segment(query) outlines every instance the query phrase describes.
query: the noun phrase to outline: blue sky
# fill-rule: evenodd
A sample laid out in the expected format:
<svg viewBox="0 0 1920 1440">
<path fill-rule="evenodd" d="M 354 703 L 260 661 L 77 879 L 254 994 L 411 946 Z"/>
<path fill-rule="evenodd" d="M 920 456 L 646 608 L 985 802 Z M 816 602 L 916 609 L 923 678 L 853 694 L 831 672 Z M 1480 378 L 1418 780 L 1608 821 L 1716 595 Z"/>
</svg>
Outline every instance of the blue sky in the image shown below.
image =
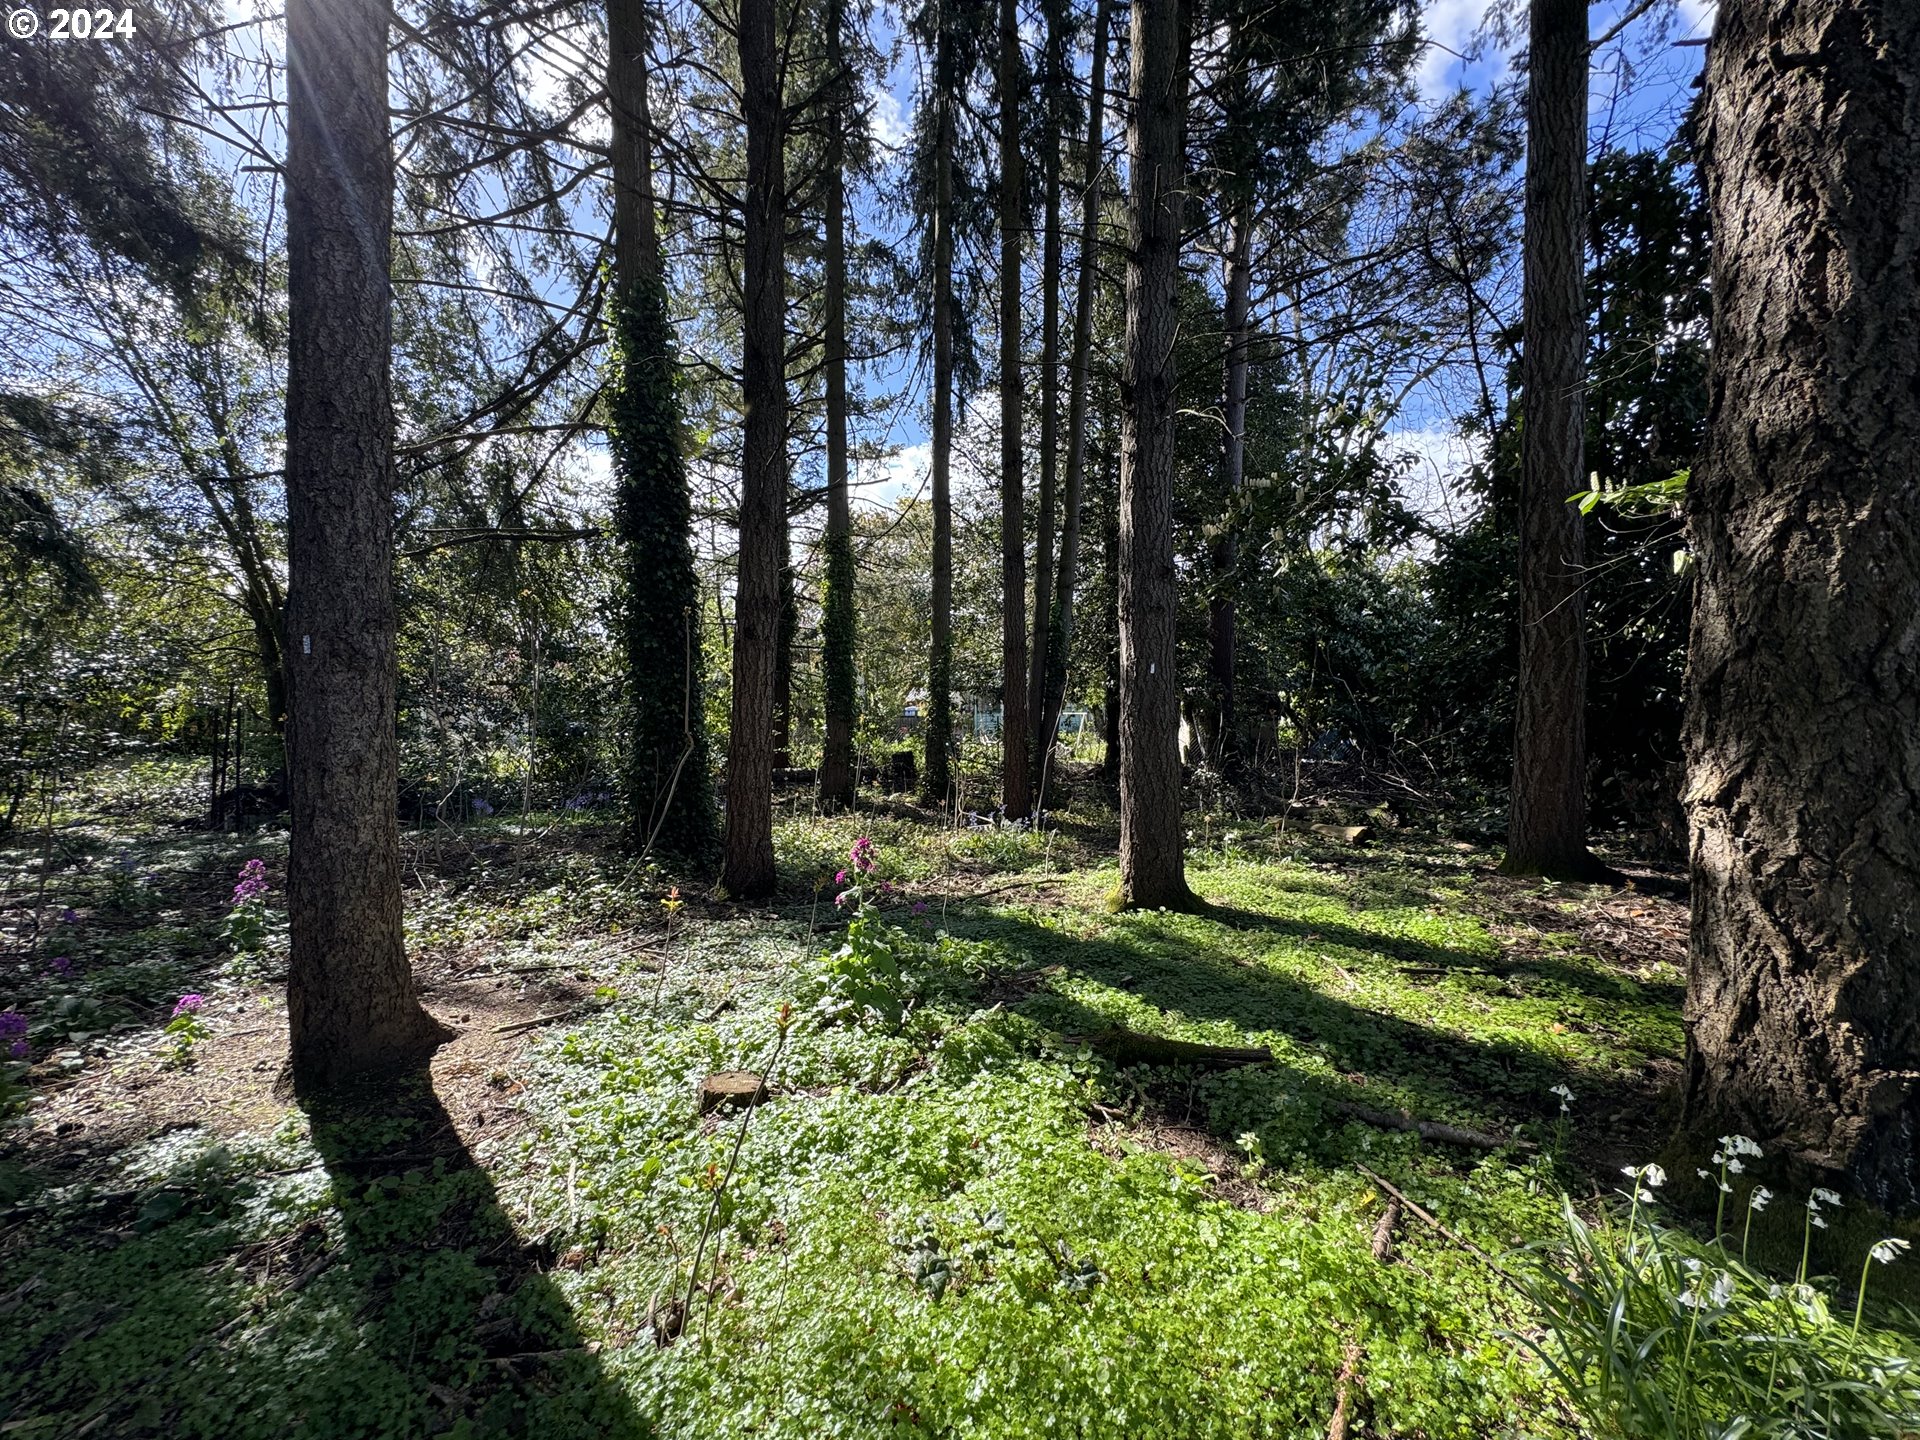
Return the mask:
<svg viewBox="0 0 1920 1440">
<path fill-rule="evenodd" d="M 1711 26 L 1714 0 L 1674 0 L 1667 10 L 1638 21 L 1596 57 L 1590 84 L 1594 144 L 1664 145 L 1687 101 L 1704 53 L 1699 46 L 1674 43 L 1705 38 Z M 1485 37 L 1490 0 L 1426 0 L 1422 25 L 1429 44 L 1416 70 L 1416 85 L 1424 101 L 1438 101 L 1462 87 L 1480 95 L 1513 76 L 1512 57 Z M 1472 453 L 1454 432 L 1450 398 L 1437 392 L 1413 396 L 1393 430 L 1396 446 L 1419 458 L 1407 477 L 1424 510 L 1447 511 L 1452 480 L 1472 462 Z M 886 461 L 864 466 L 858 478 L 863 499 L 884 505 L 921 488 L 928 462 L 922 395 L 902 396 L 896 392 L 919 372 L 911 362 L 868 377 L 869 389 L 908 402 L 891 404 L 892 421 L 885 435 L 895 451 Z M 889 76 L 871 92 L 871 125 L 877 139 L 892 146 L 904 139 L 915 86 L 914 54 L 899 46 Z M 1631 0 L 1607 0 L 1592 6 L 1592 34 L 1603 35 L 1631 6 Z M 989 392 L 975 398 L 972 408 L 984 416 L 997 415 L 997 399 Z"/>
</svg>

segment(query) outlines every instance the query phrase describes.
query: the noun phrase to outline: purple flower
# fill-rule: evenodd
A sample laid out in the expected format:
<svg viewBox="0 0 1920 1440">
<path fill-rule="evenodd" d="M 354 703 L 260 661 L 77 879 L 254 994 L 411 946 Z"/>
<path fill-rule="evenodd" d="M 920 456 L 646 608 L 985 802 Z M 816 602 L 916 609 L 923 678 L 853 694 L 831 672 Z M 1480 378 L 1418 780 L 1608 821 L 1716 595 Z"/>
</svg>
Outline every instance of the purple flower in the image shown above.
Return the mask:
<svg viewBox="0 0 1920 1440">
<path fill-rule="evenodd" d="M 53 959 L 49 962 L 49 967 L 54 974 L 63 977 L 72 975 L 73 963 L 70 957 L 61 956 Z"/>
<path fill-rule="evenodd" d="M 923 901 L 916 901 L 912 904 L 911 913 L 917 916 L 923 915 L 927 912 L 928 908 L 927 902 Z"/>
<path fill-rule="evenodd" d="M 881 880 L 878 887 L 881 894 L 890 894 L 894 893 L 894 887 L 891 881 L 885 880 Z"/>
<path fill-rule="evenodd" d="M 258 857 L 247 861 L 241 870 L 231 897 L 231 904 L 238 905 L 264 896 L 269 888 L 265 873 L 264 862 Z"/>
<path fill-rule="evenodd" d="M 173 1018 L 195 1013 L 202 1009 L 205 1004 L 205 997 L 196 993 L 188 993 L 180 997 L 175 1006 L 172 1013 Z"/>
<path fill-rule="evenodd" d="M 490 816 L 495 813 L 494 806 L 483 797 L 476 797 L 472 799 L 471 806 L 474 814 L 481 817 Z"/>
<path fill-rule="evenodd" d="M 23 1013 L 11 1009 L 0 1013 L 0 1042 L 5 1042 L 8 1055 L 14 1059 L 25 1059 L 29 1052 L 29 1046 L 26 1036 L 28 1021 Z"/>
<path fill-rule="evenodd" d="M 77 924 L 79 918 L 76 913 L 70 906 L 62 910 L 60 917 L 61 922 L 70 925 Z"/>
<path fill-rule="evenodd" d="M 874 843 L 869 837 L 863 836 L 856 840 L 850 853 L 850 858 L 854 867 L 864 873 L 871 873 L 877 866 L 877 859 L 874 854 Z"/>
<path fill-rule="evenodd" d="M 834 883 L 841 886 L 845 886 L 849 878 L 849 872 L 843 868 L 837 872 Z"/>
</svg>

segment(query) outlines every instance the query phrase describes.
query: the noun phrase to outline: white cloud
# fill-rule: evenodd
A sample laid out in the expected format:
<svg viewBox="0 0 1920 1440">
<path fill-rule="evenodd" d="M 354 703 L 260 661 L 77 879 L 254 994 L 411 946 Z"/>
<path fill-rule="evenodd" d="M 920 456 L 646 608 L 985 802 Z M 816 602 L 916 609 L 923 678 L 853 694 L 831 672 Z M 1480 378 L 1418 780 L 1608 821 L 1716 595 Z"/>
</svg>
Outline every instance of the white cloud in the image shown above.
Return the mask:
<svg viewBox="0 0 1920 1440">
<path fill-rule="evenodd" d="M 1681 22 L 1691 37 L 1704 37 L 1711 31 L 1716 11 L 1716 0 L 1679 0 L 1679 14 Z"/>
<path fill-rule="evenodd" d="M 1471 82 L 1473 66 L 1460 58 L 1470 52 L 1490 0 L 1426 0 L 1422 13 L 1422 29 L 1428 43 L 1422 54 L 1416 77 L 1420 92 L 1424 98 L 1435 99 L 1449 94 L 1461 84 Z"/>
<path fill-rule="evenodd" d="M 903 103 L 888 85 L 883 82 L 871 87 L 868 92 L 869 107 L 868 122 L 870 132 L 877 143 L 888 150 L 900 150 L 910 135 L 910 123 Z"/>
<path fill-rule="evenodd" d="M 922 442 L 895 450 L 880 458 L 856 461 L 850 483 L 854 498 L 859 502 L 879 509 L 891 509 L 901 500 L 919 492 L 927 476 L 931 462 L 931 442 Z"/>
<path fill-rule="evenodd" d="M 1461 483 L 1468 471 L 1484 457 L 1484 441 L 1463 436 L 1452 428 L 1428 427 L 1391 431 L 1386 438 L 1387 453 L 1400 455 L 1407 464 L 1400 478 L 1401 495 L 1408 507 L 1440 529 L 1450 529 L 1469 519 L 1474 501 L 1461 493 Z"/>
</svg>

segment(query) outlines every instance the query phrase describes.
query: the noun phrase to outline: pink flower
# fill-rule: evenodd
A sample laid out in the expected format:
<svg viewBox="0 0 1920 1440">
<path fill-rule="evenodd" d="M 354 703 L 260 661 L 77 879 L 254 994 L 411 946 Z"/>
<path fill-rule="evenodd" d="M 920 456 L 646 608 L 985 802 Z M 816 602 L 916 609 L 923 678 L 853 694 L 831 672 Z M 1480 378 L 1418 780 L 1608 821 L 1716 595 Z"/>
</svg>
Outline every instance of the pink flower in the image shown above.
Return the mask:
<svg viewBox="0 0 1920 1440">
<path fill-rule="evenodd" d="M 847 884 L 849 877 L 849 872 L 843 868 L 836 873 L 835 880 L 835 884 L 842 886 Z"/>
<path fill-rule="evenodd" d="M 837 907 L 843 907 L 853 900 L 853 892 L 849 890 L 837 894 L 834 902 Z"/>
<path fill-rule="evenodd" d="M 205 1004 L 205 997 L 196 993 L 188 993 L 180 997 L 173 1010 L 172 1017 L 176 1018 L 197 1012 L 202 1009 Z"/>
<path fill-rule="evenodd" d="M 874 854 L 874 843 L 870 837 L 861 836 L 856 840 L 850 853 L 850 858 L 855 868 L 865 873 L 871 873 L 877 866 L 877 860 Z"/>
</svg>

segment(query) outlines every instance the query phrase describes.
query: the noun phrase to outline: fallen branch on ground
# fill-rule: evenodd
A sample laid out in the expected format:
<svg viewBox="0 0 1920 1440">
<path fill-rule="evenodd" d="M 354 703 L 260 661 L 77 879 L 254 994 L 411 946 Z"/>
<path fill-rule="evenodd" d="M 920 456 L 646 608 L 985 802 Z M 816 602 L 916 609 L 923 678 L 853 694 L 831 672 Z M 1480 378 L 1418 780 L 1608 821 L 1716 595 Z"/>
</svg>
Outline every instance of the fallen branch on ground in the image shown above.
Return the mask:
<svg viewBox="0 0 1920 1440">
<path fill-rule="evenodd" d="M 1492 1271 L 1517 1289 L 1521 1288 L 1519 1281 L 1486 1252 L 1469 1240 L 1448 1228 L 1434 1216 L 1408 1197 L 1391 1183 L 1364 1164 L 1356 1162 L 1355 1168 L 1365 1175 L 1391 1198 L 1400 1202 L 1404 1207 L 1445 1238 L 1478 1258 Z"/>
<path fill-rule="evenodd" d="M 1398 1198 L 1390 1195 L 1385 1209 L 1374 1230 L 1371 1249 L 1373 1259 L 1380 1263 L 1387 1263 L 1393 1258 L 1394 1232 L 1404 1212 L 1403 1202 Z"/>
<path fill-rule="evenodd" d="M 1460 1127 L 1419 1119 L 1405 1112 L 1389 1112 L 1342 1101 L 1331 1101 L 1328 1107 L 1336 1113 L 1381 1128 L 1417 1134 L 1425 1140 L 1493 1151 L 1514 1147 L 1532 1149 L 1531 1143 L 1516 1137 L 1502 1138 Z"/>
<path fill-rule="evenodd" d="M 1145 1034 L 1116 1027 L 1089 1034 L 1064 1036 L 1071 1043 L 1080 1044 L 1121 1064 L 1240 1065 L 1272 1062 L 1273 1056 L 1268 1047 L 1230 1047 L 1198 1043 Z"/>
</svg>

